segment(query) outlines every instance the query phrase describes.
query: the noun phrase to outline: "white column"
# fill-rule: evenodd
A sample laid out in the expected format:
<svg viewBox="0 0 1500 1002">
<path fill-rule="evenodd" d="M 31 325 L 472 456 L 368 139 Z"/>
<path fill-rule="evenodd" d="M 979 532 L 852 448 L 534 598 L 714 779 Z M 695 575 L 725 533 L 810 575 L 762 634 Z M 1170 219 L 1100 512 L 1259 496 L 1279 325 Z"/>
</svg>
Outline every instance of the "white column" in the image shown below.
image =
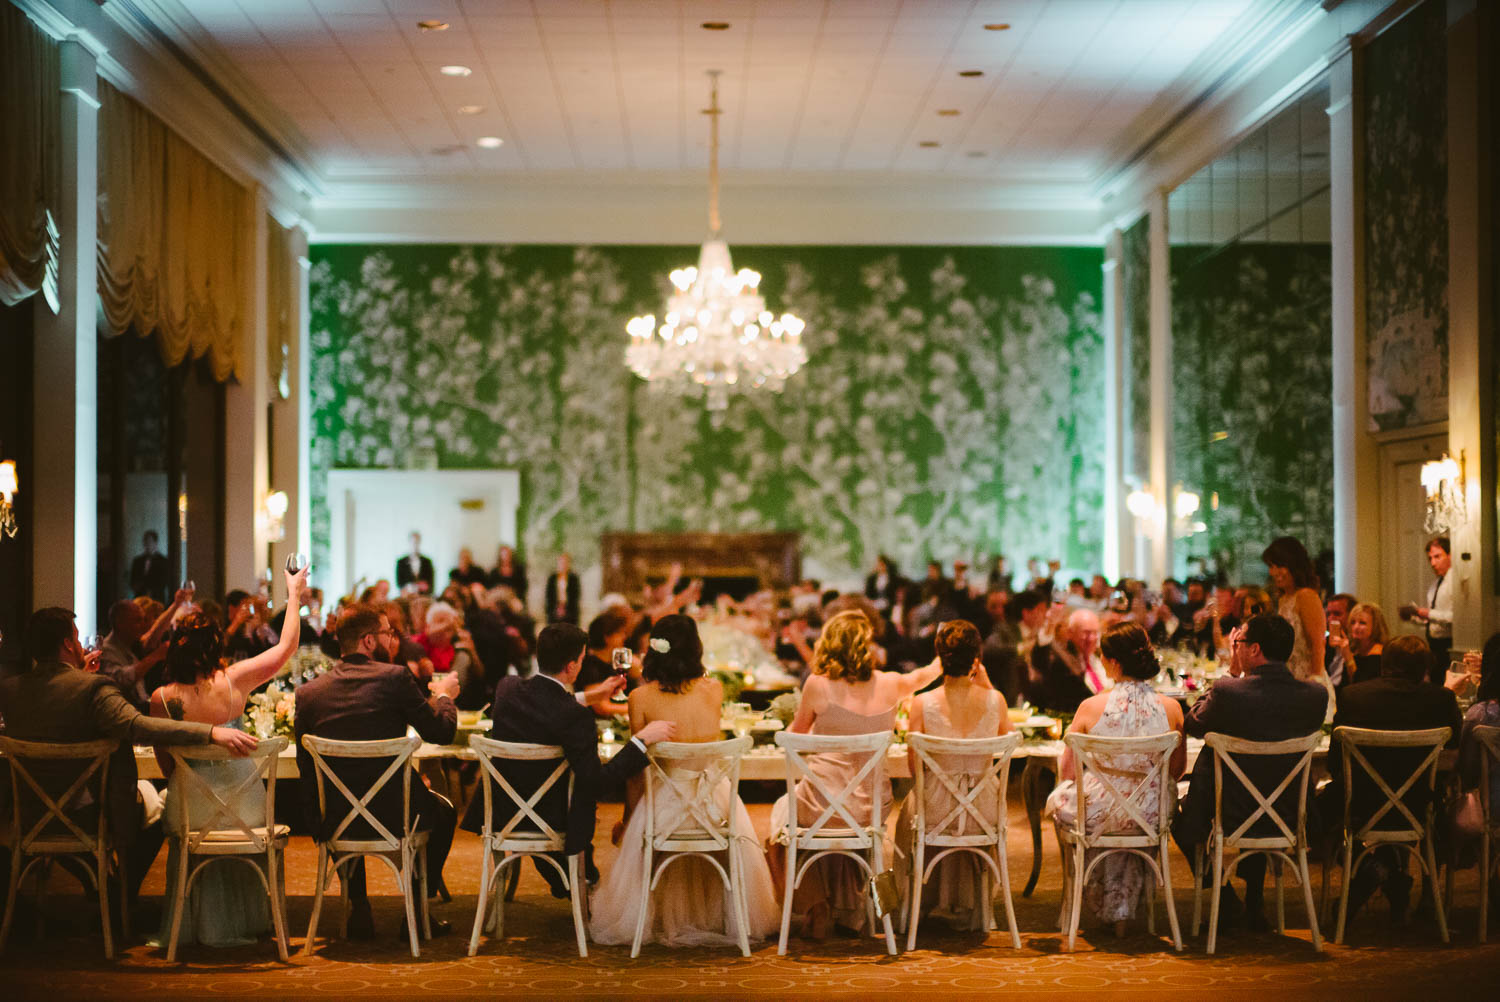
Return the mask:
<svg viewBox="0 0 1500 1002">
<path fill-rule="evenodd" d="M 243 354 L 238 379 L 226 386 L 225 497 L 224 555 L 226 588 L 252 588 L 267 561 L 268 540 L 257 515 L 269 489 L 267 407 L 270 397 L 266 355 L 267 333 L 267 247 L 266 198 L 262 188 L 253 187 L 242 257 L 246 271 L 245 298 L 242 306 Z"/>
<path fill-rule="evenodd" d="M 308 231 L 302 224 L 293 231 L 293 250 L 296 261 L 293 292 L 296 311 L 293 352 L 295 381 L 293 392 L 297 402 L 296 445 L 297 465 L 295 507 L 297 534 L 303 552 L 311 557 L 312 540 L 311 523 L 311 471 L 312 414 L 310 386 L 311 359 L 310 346 L 310 261 L 308 257 Z"/>
<path fill-rule="evenodd" d="M 1125 550 L 1131 545 L 1132 521 L 1124 505 L 1125 493 L 1123 475 L 1125 437 L 1130 429 L 1124 407 L 1126 383 L 1129 377 L 1125 354 L 1123 273 L 1120 266 L 1122 255 L 1122 233 L 1114 227 L 1106 238 L 1103 274 L 1104 394 L 1105 441 L 1103 511 L 1103 573 L 1111 581 L 1117 580 L 1131 561 Z"/>
<path fill-rule="evenodd" d="M 1149 246 L 1150 276 L 1149 299 L 1150 338 L 1150 490 L 1156 501 L 1156 510 L 1151 527 L 1149 582 L 1154 586 L 1171 574 L 1173 565 L 1172 540 L 1174 492 L 1173 482 L 1172 381 L 1171 278 L 1166 190 L 1157 189 L 1149 199 Z"/>
<path fill-rule="evenodd" d="M 1368 405 L 1362 243 L 1362 111 L 1357 102 L 1360 53 L 1347 38 L 1332 60 L 1329 75 L 1331 242 L 1332 394 L 1335 583 L 1338 590 L 1361 596 L 1380 595 L 1381 542 L 1379 531 L 1379 457 L 1377 445 L 1368 432 Z"/>
<path fill-rule="evenodd" d="M 302 474 L 307 449 L 302 410 L 305 378 L 302 356 L 300 287 L 305 284 L 303 231 L 298 227 L 290 233 L 295 245 L 290 259 L 282 262 L 288 270 L 286 275 L 277 277 L 291 292 L 291 341 L 288 356 L 288 369 L 291 393 L 287 399 L 281 399 L 278 388 L 268 379 L 268 391 L 271 399 L 272 427 L 271 467 L 269 474 L 269 489 L 286 492 L 288 502 L 282 541 L 272 544 L 272 569 L 279 576 L 287 555 L 308 550 L 307 535 L 302 525 L 300 512 L 305 505 L 305 481 Z"/>
<path fill-rule="evenodd" d="M 33 485 L 21 485 L 35 491 L 33 539 L 33 607 L 64 606 L 75 611 L 80 631 L 87 635 L 100 627 L 97 605 L 97 273 L 96 262 L 97 142 L 96 56 L 83 42 L 71 39 L 61 42 L 61 196 L 54 219 L 60 233 L 59 310 L 54 314 L 41 295 L 33 297 L 36 311 L 34 366 L 35 381 Z"/>
<path fill-rule="evenodd" d="M 1480 170 L 1494 152 L 1494 122 L 1484 118 L 1493 67 L 1484 58 L 1494 52 L 1484 44 L 1486 30 L 1493 46 L 1494 22 L 1482 26 L 1477 0 L 1448 0 L 1447 68 L 1449 267 L 1449 454 L 1464 460 L 1467 520 L 1452 529 L 1455 649 L 1479 648 L 1500 623 L 1497 618 L 1494 497 L 1486 497 L 1481 489 L 1487 477 L 1485 435 L 1494 433 L 1493 371 L 1496 333 L 1494 291 L 1484 288 L 1494 273 L 1494 240 L 1484 201 L 1485 180 Z M 1495 18 L 1492 7 L 1485 16 Z"/>
</svg>

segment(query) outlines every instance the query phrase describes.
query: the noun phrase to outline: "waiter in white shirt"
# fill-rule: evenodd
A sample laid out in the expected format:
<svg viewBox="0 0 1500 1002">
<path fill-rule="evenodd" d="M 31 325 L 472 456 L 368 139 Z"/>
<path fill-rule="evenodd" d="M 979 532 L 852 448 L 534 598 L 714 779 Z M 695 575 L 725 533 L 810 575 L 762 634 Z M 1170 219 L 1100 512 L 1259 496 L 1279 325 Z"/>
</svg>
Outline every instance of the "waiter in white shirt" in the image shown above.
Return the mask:
<svg viewBox="0 0 1500 1002">
<path fill-rule="evenodd" d="M 1427 605 L 1415 610 L 1416 619 L 1425 625 L 1428 643 L 1433 655 L 1432 677 L 1441 683 L 1445 674 L 1452 645 L 1453 611 L 1453 595 L 1450 570 L 1452 565 L 1450 539 L 1445 536 L 1437 536 L 1427 543 L 1427 556 L 1436 579 L 1429 591 Z"/>
</svg>

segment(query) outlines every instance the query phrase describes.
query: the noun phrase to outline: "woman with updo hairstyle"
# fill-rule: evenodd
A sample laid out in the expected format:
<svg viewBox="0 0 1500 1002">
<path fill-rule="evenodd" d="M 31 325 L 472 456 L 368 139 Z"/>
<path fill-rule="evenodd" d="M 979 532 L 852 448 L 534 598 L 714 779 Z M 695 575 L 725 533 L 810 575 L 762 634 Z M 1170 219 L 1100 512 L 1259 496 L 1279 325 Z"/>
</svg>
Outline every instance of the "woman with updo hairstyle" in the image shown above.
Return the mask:
<svg viewBox="0 0 1500 1002">
<path fill-rule="evenodd" d="M 288 599 L 278 642 L 267 652 L 224 666 L 225 637 L 217 620 L 199 608 L 191 610 L 176 623 L 167 645 L 166 670 L 169 681 L 150 695 L 150 715 L 217 726 L 237 727 L 251 693 L 273 678 L 297 649 L 302 618 L 297 613 L 306 590 L 306 570 L 286 576 Z M 244 868 L 218 865 L 205 868 L 193 881 L 182 922 L 179 942 L 223 947 L 252 942 L 271 928 L 266 892 L 258 877 Z M 243 786 L 257 767 L 251 759 L 193 760 L 191 770 L 225 799 L 238 789 L 239 797 L 230 805 L 249 826 L 264 825 L 264 791 L 258 782 Z M 206 794 L 173 773 L 174 762 L 163 748 L 156 749 L 163 775 L 169 777 L 162 824 L 171 835 L 182 835 L 180 803 L 185 796 L 188 830 L 207 823 L 217 808 Z M 174 839 L 169 854 L 161 928 L 153 945 L 165 944 L 172 926 L 179 840 Z"/>
<path fill-rule="evenodd" d="M 965 619 L 943 622 L 935 633 L 935 647 L 942 674 L 942 685 L 913 697 L 909 717 L 909 731 L 945 738 L 992 738 L 1012 730 L 1006 700 L 991 684 L 980 660 L 982 642 L 978 629 Z M 922 901 L 924 915 L 931 911 L 948 918 L 955 928 L 972 931 L 986 930 L 989 916 L 982 900 L 985 871 L 972 853 L 956 853 L 941 859 L 924 886 Z M 990 756 L 932 755 L 933 759 L 943 771 L 956 778 L 963 775 L 983 779 L 983 789 L 974 799 L 975 808 L 985 817 L 994 818 L 998 810 L 999 783 L 990 772 Z M 896 866 L 898 886 L 908 887 L 915 846 L 915 796 L 908 796 L 902 806 L 896 829 Z M 959 805 L 947 787 L 933 777 L 923 784 L 923 797 L 929 824 L 937 824 Z M 913 773 L 916 767 L 916 752 L 908 751 Z"/>
<path fill-rule="evenodd" d="M 803 686 L 796 714 L 789 728 L 790 732 L 837 735 L 860 735 L 893 731 L 899 706 L 942 674 L 942 666 L 936 658 L 930 665 L 907 674 L 879 670 L 872 645 L 873 629 L 865 612 L 851 609 L 832 616 L 825 624 L 814 649 L 811 672 Z M 860 931 L 868 921 L 860 872 L 852 861 L 841 857 L 826 857 L 818 861 L 794 893 L 793 910 L 801 918 L 804 935 L 823 939 L 835 923 Z M 830 790 L 840 790 L 858 773 L 862 761 L 844 754 L 810 755 L 805 762 Z M 863 825 L 885 817 L 888 809 L 889 787 L 874 804 L 869 783 L 861 783 L 845 801 L 852 816 Z M 785 795 L 773 807 L 770 825 L 773 840 L 768 849 L 772 872 L 779 881 L 784 875 L 785 849 L 774 837 L 784 827 L 792 804 Z M 796 786 L 795 806 L 801 825 L 811 825 L 828 805 L 812 783 L 803 781 Z"/>
<path fill-rule="evenodd" d="M 738 943 L 736 909 L 725 902 L 722 883 L 713 865 L 702 858 L 685 857 L 663 872 L 653 889 L 645 853 L 647 805 L 639 802 L 645 787 L 638 781 L 627 786 L 627 812 L 615 862 L 591 897 L 590 935 L 596 943 L 631 944 L 635 935 L 641 894 L 652 895 L 645 941 L 671 946 L 728 945 Z M 721 740 L 722 683 L 706 675 L 697 624 L 690 616 L 675 614 L 664 616 L 653 625 L 643 664 L 643 682 L 628 694 L 630 728 L 635 732 L 656 720 L 675 722 L 675 743 L 707 743 Z M 757 845 L 750 817 L 737 796 L 731 805 L 727 778 L 711 788 L 701 782 L 702 764 L 677 759 L 648 767 L 695 777 L 657 785 L 651 806 L 658 831 L 676 829 L 690 813 L 684 795 L 698 801 L 713 799 L 709 809 L 724 817 L 734 810 L 738 835 L 734 846 L 745 896 L 748 938 L 762 939 L 779 929 L 780 909 L 770 871 Z"/>
<path fill-rule="evenodd" d="M 1073 733 L 1120 737 L 1152 736 L 1177 731 L 1179 738 L 1168 768 L 1174 782 L 1185 769 L 1184 713 L 1177 701 L 1155 692 L 1150 682 L 1161 670 L 1146 631 L 1132 620 L 1111 625 L 1104 633 L 1099 648 L 1111 686 L 1081 703 L 1068 730 Z M 1124 935 L 1127 922 L 1133 918 L 1149 870 L 1143 859 L 1132 854 L 1114 853 L 1093 866 L 1084 885 L 1084 906 L 1102 922 L 1113 924 L 1116 936 Z M 1130 793 L 1146 818 L 1155 824 L 1160 803 L 1159 775 L 1151 756 L 1131 754 L 1101 757 L 1100 767 L 1121 778 L 1115 785 L 1123 793 Z M 1076 774 L 1071 749 L 1065 749 L 1059 764 L 1059 785 L 1048 798 L 1046 809 L 1060 830 L 1074 826 L 1077 814 Z M 1085 828 L 1094 829 L 1110 820 L 1112 801 L 1102 788 L 1095 789 L 1096 776 L 1090 771 Z M 1091 850 L 1085 866 L 1090 866 L 1097 850 Z"/>
</svg>

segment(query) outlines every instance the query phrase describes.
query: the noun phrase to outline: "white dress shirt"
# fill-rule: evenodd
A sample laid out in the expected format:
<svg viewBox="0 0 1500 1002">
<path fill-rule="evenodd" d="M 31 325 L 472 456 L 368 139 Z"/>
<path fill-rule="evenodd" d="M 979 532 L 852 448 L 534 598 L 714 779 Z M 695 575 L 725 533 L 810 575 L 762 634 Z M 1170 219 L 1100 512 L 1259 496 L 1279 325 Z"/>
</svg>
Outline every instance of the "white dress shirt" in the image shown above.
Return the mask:
<svg viewBox="0 0 1500 1002">
<path fill-rule="evenodd" d="M 1428 601 L 1429 614 L 1428 618 L 1427 631 L 1429 638 L 1444 639 L 1452 637 L 1453 609 L 1452 587 L 1448 579 L 1451 575 L 1451 569 L 1449 574 L 1436 578 L 1429 592 Z"/>
</svg>

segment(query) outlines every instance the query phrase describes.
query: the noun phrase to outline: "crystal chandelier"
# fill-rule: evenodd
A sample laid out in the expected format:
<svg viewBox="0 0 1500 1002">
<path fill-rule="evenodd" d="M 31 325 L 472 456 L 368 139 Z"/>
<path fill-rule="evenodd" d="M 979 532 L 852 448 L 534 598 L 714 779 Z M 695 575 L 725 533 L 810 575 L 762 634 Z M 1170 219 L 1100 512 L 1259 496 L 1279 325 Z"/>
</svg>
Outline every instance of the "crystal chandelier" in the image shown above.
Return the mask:
<svg viewBox="0 0 1500 1002">
<path fill-rule="evenodd" d="M 733 270 L 728 245 L 720 238 L 718 149 L 720 108 L 717 101 L 718 70 L 711 70 L 711 105 L 705 111 L 711 122 L 709 165 L 709 240 L 702 245 L 697 266 L 674 270 L 669 276 L 675 291 L 668 299 L 666 314 L 659 326 L 654 315 L 636 316 L 626 325 L 632 341 L 626 352 L 627 365 L 644 380 L 695 394 L 701 389 L 709 411 L 725 410 L 731 389 L 764 387 L 779 392 L 785 380 L 808 360 L 800 339 L 805 323 L 789 312 L 775 318 L 758 291 L 761 275 L 749 269 Z"/>
</svg>

